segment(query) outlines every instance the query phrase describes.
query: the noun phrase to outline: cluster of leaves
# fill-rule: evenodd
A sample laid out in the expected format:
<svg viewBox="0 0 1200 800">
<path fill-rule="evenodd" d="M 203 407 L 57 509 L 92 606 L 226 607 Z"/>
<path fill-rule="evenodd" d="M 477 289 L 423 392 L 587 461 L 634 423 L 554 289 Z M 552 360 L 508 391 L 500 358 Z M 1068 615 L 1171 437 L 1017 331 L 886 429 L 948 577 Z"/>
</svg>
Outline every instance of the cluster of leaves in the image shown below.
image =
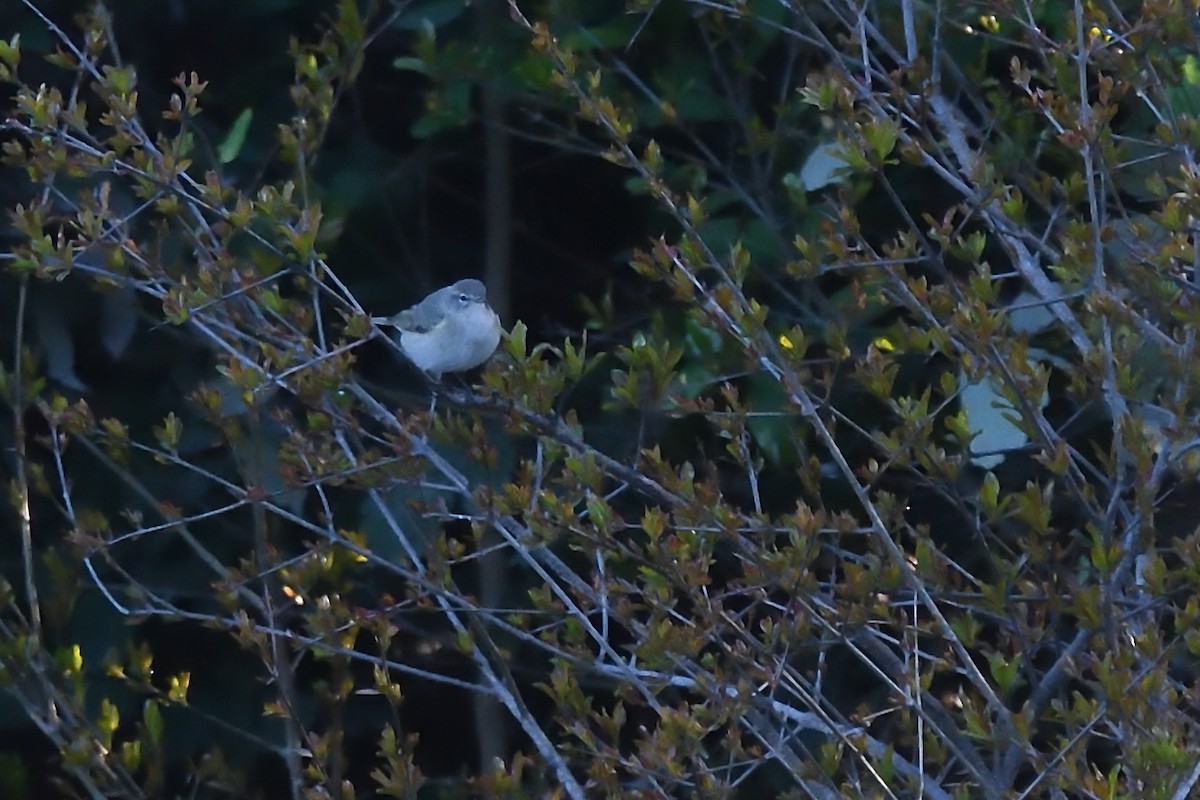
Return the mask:
<svg viewBox="0 0 1200 800">
<path fill-rule="evenodd" d="M 586 16 L 570 2 L 512 3 L 475 51 L 443 2 L 379 10 L 340 0 L 313 44 L 292 43 L 291 111 L 253 180 L 222 168 L 242 158 L 250 118 L 239 115 L 218 148 L 200 148 L 205 76 L 179 75 L 163 109 L 144 108 L 137 71 L 121 61 L 107 9 L 98 4 L 68 31 L 25 3 L 52 40 L 57 81 L 26 82 L 29 54 L 17 36 L 0 45 L 0 79 L 16 88 L 3 139 L 4 170 L 25 195 L 8 209 L 4 268 L 12 288 L 12 358 L 0 374 L 0 395 L 10 414 L 12 528 L 0 596 L 0 683 L 18 718 L 49 742 L 47 781 L 87 796 L 437 797 L 470 790 L 486 796 L 1187 797 L 1200 782 L 1197 708 L 1200 547 L 1192 505 L 1200 430 L 1195 369 L 1198 22 L 1186 2 L 917 4 L 642 1 Z M 517 137 L 615 164 L 653 208 L 628 281 L 637 300 L 591 302 L 593 336 L 534 344 L 518 322 L 473 388 L 438 387 L 437 413 L 396 406 L 355 361 L 374 335 L 353 272 L 325 254 L 346 232 L 320 205 L 336 178 L 319 170 L 342 107 L 382 34 L 404 24 L 417 32 L 397 70 L 424 76 L 427 102 L 413 135 L 435 141 L 473 122 L 473 87 L 502 85 Z M 132 323 L 105 323 L 107 349 L 167 340 L 152 385 L 91 397 L 52 321 L 64 285 Z M 434 776 L 427 697 L 474 697 L 473 718 L 442 746 L 471 751 Z M 4 760 L 5 786 L 28 779 Z"/>
</svg>

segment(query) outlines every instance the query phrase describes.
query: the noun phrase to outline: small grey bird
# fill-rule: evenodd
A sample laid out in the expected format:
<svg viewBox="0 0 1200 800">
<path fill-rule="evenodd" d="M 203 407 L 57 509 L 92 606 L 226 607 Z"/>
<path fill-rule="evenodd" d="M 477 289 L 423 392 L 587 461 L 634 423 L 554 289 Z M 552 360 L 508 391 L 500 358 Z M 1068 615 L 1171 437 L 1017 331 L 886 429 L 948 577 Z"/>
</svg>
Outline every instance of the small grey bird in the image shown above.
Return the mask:
<svg viewBox="0 0 1200 800">
<path fill-rule="evenodd" d="M 444 373 L 465 371 L 484 363 L 496 349 L 500 340 L 501 328 L 498 316 L 488 303 L 484 283 L 475 279 L 465 279 L 437 290 L 415 305 L 390 317 L 372 317 L 372 323 L 396 327 L 399 332 L 397 343 L 409 360 L 436 380 Z"/>
</svg>

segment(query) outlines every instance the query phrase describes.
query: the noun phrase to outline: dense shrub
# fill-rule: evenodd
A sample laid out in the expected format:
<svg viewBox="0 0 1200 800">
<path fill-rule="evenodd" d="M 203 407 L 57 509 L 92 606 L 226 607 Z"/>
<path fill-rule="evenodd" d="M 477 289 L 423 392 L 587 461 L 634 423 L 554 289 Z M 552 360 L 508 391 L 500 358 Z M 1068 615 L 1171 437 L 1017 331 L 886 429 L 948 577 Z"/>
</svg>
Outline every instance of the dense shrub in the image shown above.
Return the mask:
<svg viewBox="0 0 1200 800">
<path fill-rule="evenodd" d="M 11 474 L 0 599 L 0 786 L 5 797 L 1105 797 L 1189 797 L 1199 780 L 1196 502 L 1197 129 L 1200 23 L 1190 2 L 633 2 L 245 2 L 234 9 L 28 2 L 0 11 L 0 78 L 9 93 L 3 134 L 0 307 L 4 464 Z M 407 366 L 369 320 L 467 274 L 484 278 L 511 332 L 482 371 L 433 385 Z"/>
</svg>

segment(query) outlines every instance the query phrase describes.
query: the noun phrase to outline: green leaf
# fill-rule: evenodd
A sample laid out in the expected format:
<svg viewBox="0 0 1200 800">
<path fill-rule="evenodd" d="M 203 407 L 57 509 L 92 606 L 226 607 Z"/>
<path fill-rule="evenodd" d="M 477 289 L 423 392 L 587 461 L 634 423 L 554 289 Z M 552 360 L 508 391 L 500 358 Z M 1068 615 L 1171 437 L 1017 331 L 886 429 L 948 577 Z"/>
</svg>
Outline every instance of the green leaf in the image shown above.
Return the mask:
<svg viewBox="0 0 1200 800">
<path fill-rule="evenodd" d="M 790 173 L 784 177 L 785 188 L 792 189 L 800 188 L 806 191 L 814 191 L 841 181 L 848 162 L 842 157 L 842 148 L 836 141 L 819 143 L 810 153 L 799 173 Z"/>
<path fill-rule="evenodd" d="M 527 326 L 519 320 L 513 327 L 506 339 L 504 345 L 508 353 L 516 360 L 525 360 L 528 351 L 527 344 Z"/>
<path fill-rule="evenodd" d="M 899 129 L 897 125 L 889 119 L 882 119 L 863 126 L 862 133 L 877 159 L 881 162 L 892 152 L 898 139 Z"/>
<path fill-rule="evenodd" d="M 1183 77 L 1188 84 L 1195 85 L 1200 85 L 1200 62 L 1195 55 L 1188 55 L 1184 60 L 1182 66 Z"/>
<path fill-rule="evenodd" d="M 393 60 L 393 68 L 400 71 L 407 71 L 419 73 L 428 76 L 432 74 L 430 67 L 423 59 L 415 57 L 400 57 Z"/>
<path fill-rule="evenodd" d="M 999 483 L 995 473 L 989 470 L 986 474 L 982 485 L 980 489 L 980 497 L 983 509 L 989 519 L 996 513 L 999 507 Z"/>
<path fill-rule="evenodd" d="M 237 117 L 225 138 L 221 143 L 218 149 L 218 158 L 221 164 L 228 164 L 235 160 L 243 147 L 253 116 L 253 110 L 247 107 Z"/>
<path fill-rule="evenodd" d="M 435 28 L 445 25 L 459 18 L 470 6 L 460 0 L 432 0 L 431 2 L 417 3 L 395 19 L 394 26 L 403 30 L 417 30 L 431 26 Z"/>
<path fill-rule="evenodd" d="M 144 706 L 143 719 L 144 726 L 150 742 L 156 745 L 161 745 L 163 733 L 163 721 L 161 712 L 158 703 L 152 699 L 146 701 Z"/>
</svg>

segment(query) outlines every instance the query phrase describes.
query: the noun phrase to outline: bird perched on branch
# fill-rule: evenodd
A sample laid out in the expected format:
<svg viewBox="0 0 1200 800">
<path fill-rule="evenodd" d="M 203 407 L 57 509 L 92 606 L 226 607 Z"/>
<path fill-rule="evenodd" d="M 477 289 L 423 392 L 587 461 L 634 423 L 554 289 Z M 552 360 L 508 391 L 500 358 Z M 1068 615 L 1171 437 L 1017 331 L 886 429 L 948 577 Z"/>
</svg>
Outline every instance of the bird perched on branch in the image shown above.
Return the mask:
<svg viewBox="0 0 1200 800">
<path fill-rule="evenodd" d="M 488 303 L 484 283 L 475 279 L 465 279 L 437 290 L 415 305 L 392 316 L 371 318 L 373 323 L 398 328 L 397 344 L 412 363 L 436 380 L 444 373 L 461 372 L 483 364 L 492 354 L 500 342 L 501 328 L 498 316 Z"/>
</svg>

